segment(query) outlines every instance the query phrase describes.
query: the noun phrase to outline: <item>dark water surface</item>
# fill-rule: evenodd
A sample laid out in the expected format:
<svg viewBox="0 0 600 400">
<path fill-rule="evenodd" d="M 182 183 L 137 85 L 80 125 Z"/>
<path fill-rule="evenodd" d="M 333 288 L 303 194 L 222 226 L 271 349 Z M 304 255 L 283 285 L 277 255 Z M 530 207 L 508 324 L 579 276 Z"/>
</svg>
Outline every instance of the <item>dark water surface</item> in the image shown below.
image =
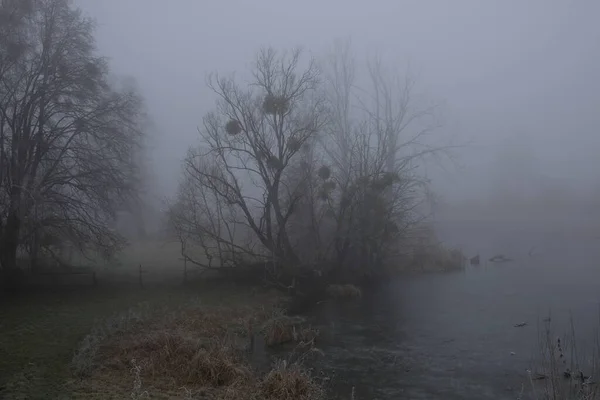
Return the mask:
<svg viewBox="0 0 600 400">
<path fill-rule="evenodd" d="M 449 224 L 440 228 L 442 235 L 452 236 L 471 254 L 478 252 L 486 259 L 499 252 L 515 258 L 515 263 L 485 265 L 456 273 L 414 276 L 395 280 L 374 293 L 365 293 L 363 300 L 341 303 L 324 303 L 313 315 L 322 331 L 320 347 L 326 352 L 325 369 L 335 373 L 332 383 L 340 397 L 349 399 L 354 385 L 356 399 L 517 399 L 523 389 L 527 395 L 529 388 L 526 371 L 532 367 L 532 357 L 538 354 L 539 335 L 544 328 L 542 320 L 551 314 L 553 331 L 560 335 L 570 332 L 570 317 L 575 325 L 578 350 L 582 352 L 591 345 L 598 323 L 600 299 L 600 241 L 588 231 L 583 234 L 572 229 L 542 227 L 517 229 L 508 226 L 491 228 L 482 224 Z M 513 326 L 526 321 L 524 328 Z M 534 245 L 533 257 L 528 254 Z"/>
</svg>

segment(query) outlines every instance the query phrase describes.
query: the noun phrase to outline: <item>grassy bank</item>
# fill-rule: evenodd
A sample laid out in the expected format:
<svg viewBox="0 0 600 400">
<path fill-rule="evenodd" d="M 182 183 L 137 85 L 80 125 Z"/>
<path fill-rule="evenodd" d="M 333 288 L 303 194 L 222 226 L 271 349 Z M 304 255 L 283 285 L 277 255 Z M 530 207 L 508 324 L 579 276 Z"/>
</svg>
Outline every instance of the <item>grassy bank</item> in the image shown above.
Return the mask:
<svg viewBox="0 0 600 400">
<path fill-rule="evenodd" d="M 255 341 L 276 345 L 281 342 L 294 342 L 309 349 L 317 334 L 297 320 L 285 316 L 280 309 L 282 297 L 276 293 L 230 285 L 204 285 L 184 288 L 180 287 L 127 290 L 92 289 L 30 296 L 3 304 L 0 314 L 0 397 L 20 399 L 64 398 L 106 399 L 141 398 L 290 399 L 313 399 L 322 397 L 322 388 L 298 362 L 281 361 L 273 365 L 271 370 L 259 371 L 250 360 Z"/>
</svg>

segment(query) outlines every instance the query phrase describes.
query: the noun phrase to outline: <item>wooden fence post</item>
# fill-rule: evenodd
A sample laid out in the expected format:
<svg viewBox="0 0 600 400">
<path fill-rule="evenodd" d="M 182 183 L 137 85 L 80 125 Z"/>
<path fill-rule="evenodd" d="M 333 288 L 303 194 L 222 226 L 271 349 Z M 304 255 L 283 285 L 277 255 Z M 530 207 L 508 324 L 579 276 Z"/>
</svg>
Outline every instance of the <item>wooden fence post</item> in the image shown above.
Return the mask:
<svg viewBox="0 0 600 400">
<path fill-rule="evenodd" d="M 183 258 L 184 264 L 184 284 L 187 283 L 187 257 L 185 257 Z"/>
<path fill-rule="evenodd" d="M 142 265 L 140 263 L 139 265 L 139 282 L 140 288 L 141 288 L 145 287 L 143 286 L 143 282 L 142 273 L 143 273 L 142 269 Z"/>
</svg>

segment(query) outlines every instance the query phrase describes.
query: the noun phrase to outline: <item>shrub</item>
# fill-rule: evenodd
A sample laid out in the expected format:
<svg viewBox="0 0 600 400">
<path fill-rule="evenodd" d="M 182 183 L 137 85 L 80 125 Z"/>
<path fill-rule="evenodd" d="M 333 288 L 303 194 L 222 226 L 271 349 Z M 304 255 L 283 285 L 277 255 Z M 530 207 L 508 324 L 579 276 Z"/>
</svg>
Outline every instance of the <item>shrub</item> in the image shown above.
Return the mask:
<svg viewBox="0 0 600 400">
<path fill-rule="evenodd" d="M 327 287 L 327 292 L 330 297 L 335 298 L 358 298 L 362 297 L 362 292 L 360 288 L 354 285 L 350 284 L 342 284 L 344 285 L 336 284 L 332 284 Z"/>
<path fill-rule="evenodd" d="M 320 331 L 311 327 L 301 327 L 305 319 L 286 316 L 281 309 L 275 309 L 275 297 L 270 299 L 271 306 L 260 305 L 206 306 L 194 303 L 177 310 L 166 309 L 161 313 L 154 312 L 151 319 L 140 320 L 131 312 L 124 313 L 99 326 L 82 342 L 76 358 L 90 378 L 72 381 L 75 398 L 90 398 L 98 394 L 106 398 L 153 398 L 158 395 L 168 398 L 179 398 L 183 389 L 187 398 L 210 398 L 226 400 L 293 399 L 322 399 L 322 389 L 302 364 L 309 355 L 320 354 L 313 344 Z M 260 324 L 266 341 L 270 345 L 288 342 L 298 343 L 293 352 L 299 351 L 300 356 L 276 363 L 271 371 L 265 375 L 259 374 L 251 366 L 246 352 L 252 348 L 253 324 Z M 98 368 L 90 368 L 97 363 Z"/>
<path fill-rule="evenodd" d="M 267 345 L 272 346 L 286 343 L 298 340 L 299 337 L 297 331 L 299 327 L 304 321 L 304 319 L 299 317 L 293 317 L 287 316 L 280 312 L 277 312 L 269 319 L 264 323 L 262 330 Z"/>
<path fill-rule="evenodd" d="M 97 323 L 89 334 L 85 336 L 75 351 L 71 361 L 71 365 L 76 376 L 86 376 L 90 374 L 96 362 L 96 357 L 100 347 L 105 341 L 118 334 L 128 332 L 136 326 L 150 317 L 151 311 L 147 303 L 142 303 L 137 306 L 133 307 L 122 313 L 117 314 L 100 323 Z"/>
<path fill-rule="evenodd" d="M 260 398 L 278 400 L 307 400 L 320 399 L 324 398 L 324 392 L 322 388 L 311 376 L 305 368 L 301 364 L 297 363 L 288 364 L 287 361 L 283 360 L 277 362 L 274 367 L 263 379 L 259 386 L 262 397 Z"/>
<path fill-rule="evenodd" d="M 119 346 L 122 353 L 122 359 L 131 359 L 144 360 L 147 370 L 154 376 L 160 376 L 171 379 L 179 385 L 192 384 L 196 385 L 217 387 L 231 384 L 238 381 L 246 381 L 252 376 L 242 357 L 240 349 L 237 349 L 229 338 L 207 338 L 203 340 L 196 337 L 192 337 L 181 331 L 159 331 L 135 336 L 129 340 L 127 344 Z"/>
</svg>

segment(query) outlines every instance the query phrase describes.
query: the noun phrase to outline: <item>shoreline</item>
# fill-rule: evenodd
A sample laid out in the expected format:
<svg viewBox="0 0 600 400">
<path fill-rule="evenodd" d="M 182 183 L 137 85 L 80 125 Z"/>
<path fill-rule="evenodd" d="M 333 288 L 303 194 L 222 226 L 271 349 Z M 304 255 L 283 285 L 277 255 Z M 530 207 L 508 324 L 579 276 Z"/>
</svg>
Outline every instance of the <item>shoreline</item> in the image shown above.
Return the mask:
<svg viewBox="0 0 600 400">
<path fill-rule="evenodd" d="M 211 392 L 215 397 L 224 399 L 227 392 L 237 392 L 235 399 L 274 399 L 287 390 L 280 385 L 300 385 L 298 396 L 289 398 L 320 399 L 324 389 L 304 368 L 296 352 L 312 350 L 317 333 L 298 318 L 290 317 L 282 307 L 290 301 L 278 291 L 257 289 L 246 285 L 203 283 L 185 288 L 151 288 L 143 290 L 97 290 L 84 294 L 46 294 L 34 299 L 23 299 L 10 304 L 2 310 L 3 331 L 0 336 L 1 352 L 17 351 L 16 357 L 0 359 L 0 395 L 25 398 L 55 397 L 82 398 L 146 398 L 144 393 L 189 398 L 189 393 Z M 269 348 L 281 344 L 294 346 L 292 352 L 284 349 L 274 364 Z M 261 372 L 254 364 L 257 357 L 268 363 L 268 371 Z M 33 311 L 41 308 L 48 311 L 41 316 Z"/>
</svg>

